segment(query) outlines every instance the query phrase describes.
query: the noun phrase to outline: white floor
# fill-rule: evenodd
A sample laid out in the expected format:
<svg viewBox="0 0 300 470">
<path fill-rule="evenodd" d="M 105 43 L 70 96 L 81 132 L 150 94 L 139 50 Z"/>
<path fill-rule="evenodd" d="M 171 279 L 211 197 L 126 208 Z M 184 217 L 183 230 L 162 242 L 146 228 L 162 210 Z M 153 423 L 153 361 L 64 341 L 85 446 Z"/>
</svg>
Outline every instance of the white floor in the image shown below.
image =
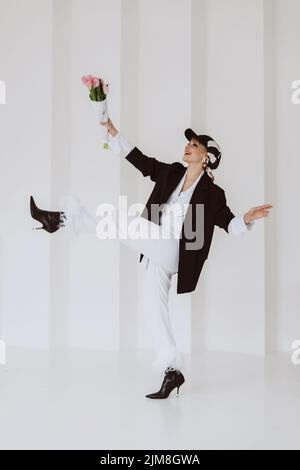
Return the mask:
<svg viewBox="0 0 300 470">
<path fill-rule="evenodd" d="M 107 352 L 84 352 L 74 351 L 64 358 L 50 359 L 45 353 L 9 349 L 7 353 L 7 365 L 0 365 L 0 449 L 300 449 L 300 366 L 292 365 L 289 355 L 275 354 L 266 358 L 228 353 L 194 353 L 187 357 L 186 383 L 181 387 L 178 399 L 174 390 L 166 400 L 153 400 L 146 398 L 145 394 L 158 390 L 162 380 L 152 373 L 150 367 L 151 354 L 147 351 L 138 351 L 122 354 Z"/>
</svg>

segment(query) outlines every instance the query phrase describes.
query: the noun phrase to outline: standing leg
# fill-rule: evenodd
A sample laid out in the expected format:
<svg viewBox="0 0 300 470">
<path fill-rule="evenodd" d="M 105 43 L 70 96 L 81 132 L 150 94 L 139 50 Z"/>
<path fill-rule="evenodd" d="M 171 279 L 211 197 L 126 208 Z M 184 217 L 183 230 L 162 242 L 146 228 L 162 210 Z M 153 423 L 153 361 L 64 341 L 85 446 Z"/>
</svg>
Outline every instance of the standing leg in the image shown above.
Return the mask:
<svg viewBox="0 0 300 470">
<path fill-rule="evenodd" d="M 168 367 L 178 369 L 182 368 L 182 358 L 177 348 L 170 319 L 168 304 L 172 275 L 178 271 L 179 250 L 178 239 L 168 237 L 164 227 L 151 222 L 143 217 L 137 216 L 128 216 L 127 212 L 118 212 L 115 217 L 111 215 L 109 220 L 115 228 L 115 232 L 121 243 L 136 251 L 144 254 L 145 269 L 144 286 L 144 301 L 148 319 L 151 326 L 152 339 L 156 357 L 152 364 L 153 370 L 160 374 Z M 87 232 L 97 235 L 97 228 L 100 218 L 94 215 L 92 211 L 85 206 L 81 206 L 77 200 L 70 198 L 68 204 L 64 204 L 64 211 L 66 215 L 66 226 L 72 226 L 74 233 Z M 145 238 L 135 238 L 129 228 L 131 223 L 139 226 L 139 233 L 143 234 Z M 127 220 L 126 228 L 120 222 L 120 217 Z"/>
<path fill-rule="evenodd" d="M 151 329 L 155 358 L 152 364 L 153 371 L 160 375 L 168 368 L 182 369 L 182 356 L 177 347 L 172 328 L 168 305 L 169 293 L 171 285 L 172 273 L 148 259 L 145 269 L 144 288 L 144 297 L 145 307 L 148 317 L 148 324 Z"/>
</svg>

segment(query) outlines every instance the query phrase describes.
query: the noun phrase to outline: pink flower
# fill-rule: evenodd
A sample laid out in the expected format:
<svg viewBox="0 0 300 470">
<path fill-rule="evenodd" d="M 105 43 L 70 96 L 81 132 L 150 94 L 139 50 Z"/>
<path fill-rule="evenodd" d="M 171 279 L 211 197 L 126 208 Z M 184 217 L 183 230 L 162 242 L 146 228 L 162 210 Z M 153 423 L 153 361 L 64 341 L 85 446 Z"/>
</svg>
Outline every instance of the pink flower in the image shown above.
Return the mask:
<svg viewBox="0 0 300 470">
<path fill-rule="evenodd" d="M 87 76 L 82 76 L 81 79 L 82 83 L 90 89 L 95 89 L 101 86 L 99 85 L 101 84 L 103 91 L 106 95 L 108 92 L 108 83 L 105 83 L 103 79 L 90 75 L 85 75 Z"/>
<path fill-rule="evenodd" d="M 90 89 L 92 88 L 93 82 L 93 76 L 91 75 L 86 75 L 88 76 L 83 76 L 81 79 L 82 83 Z"/>
<path fill-rule="evenodd" d="M 95 88 L 99 86 L 99 79 L 97 77 L 93 77 L 92 80 L 92 84 L 93 88 Z"/>
</svg>

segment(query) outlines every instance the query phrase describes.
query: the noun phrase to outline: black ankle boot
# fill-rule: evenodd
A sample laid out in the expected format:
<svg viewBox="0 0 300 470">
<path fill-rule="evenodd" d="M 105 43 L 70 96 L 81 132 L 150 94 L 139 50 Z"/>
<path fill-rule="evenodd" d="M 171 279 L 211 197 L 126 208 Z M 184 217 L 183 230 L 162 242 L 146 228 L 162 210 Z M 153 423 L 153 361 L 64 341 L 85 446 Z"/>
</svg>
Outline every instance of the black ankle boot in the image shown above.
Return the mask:
<svg viewBox="0 0 300 470">
<path fill-rule="evenodd" d="M 167 398 L 172 390 L 177 387 L 177 398 L 179 394 L 179 389 L 180 387 L 185 381 L 183 374 L 178 370 L 171 368 L 168 367 L 165 371 L 165 375 L 163 381 L 163 382 L 159 391 L 151 394 L 146 395 L 146 397 L 151 398 L 157 399 L 162 398 Z"/>
<path fill-rule="evenodd" d="M 30 200 L 30 208 L 31 216 L 36 220 L 42 223 L 42 227 L 34 228 L 37 229 L 43 229 L 51 233 L 55 232 L 62 226 L 64 226 L 64 222 L 66 219 L 64 212 L 54 211 L 50 211 L 42 210 L 37 207 L 33 198 L 31 195 Z"/>
</svg>

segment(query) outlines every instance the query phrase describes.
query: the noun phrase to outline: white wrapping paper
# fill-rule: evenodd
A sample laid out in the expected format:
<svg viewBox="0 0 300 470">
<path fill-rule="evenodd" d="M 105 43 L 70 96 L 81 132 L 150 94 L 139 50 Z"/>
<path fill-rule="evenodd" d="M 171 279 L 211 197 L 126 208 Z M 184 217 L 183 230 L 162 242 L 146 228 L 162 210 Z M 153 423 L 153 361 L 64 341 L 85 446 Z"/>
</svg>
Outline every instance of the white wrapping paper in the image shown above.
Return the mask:
<svg viewBox="0 0 300 470">
<path fill-rule="evenodd" d="M 101 101 L 92 101 L 91 99 L 91 104 L 95 112 L 99 131 L 101 144 L 104 149 L 108 149 L 109 147 L 109 139 L 108 132 L 107 128 L 103 125 L 100 124 L 100 121 L 108 122 L 108 108 L 107 99 L 105 99 Z"/>
</svg>

